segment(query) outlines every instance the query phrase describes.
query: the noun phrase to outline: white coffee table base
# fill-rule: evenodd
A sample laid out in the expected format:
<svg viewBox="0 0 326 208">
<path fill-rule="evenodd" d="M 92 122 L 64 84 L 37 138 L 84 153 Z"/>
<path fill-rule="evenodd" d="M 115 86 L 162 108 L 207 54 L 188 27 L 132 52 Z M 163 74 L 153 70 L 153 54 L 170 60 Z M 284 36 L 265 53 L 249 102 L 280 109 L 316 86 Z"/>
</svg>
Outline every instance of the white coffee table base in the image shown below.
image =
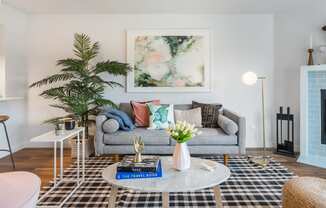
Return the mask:
<svg viewBox="0 0 326 208">
<path fill-rule="evenodd" d="M 111 189 L 109 200 L 108 208 L 115 208 L 116 196 L 117 196 L 118 188 L 117 186 L 112 186 Z M 213 186 L 214 198 L 215 196 L 216 206 L 217 208 L 221 208 L 223 207 L 221 197 L 221 192 L 219 186 L 215 186 L 214 188 Z M 169 208 L 169 192 L 163 192 L 162 195 L 162 208 Z"/>
</svg>

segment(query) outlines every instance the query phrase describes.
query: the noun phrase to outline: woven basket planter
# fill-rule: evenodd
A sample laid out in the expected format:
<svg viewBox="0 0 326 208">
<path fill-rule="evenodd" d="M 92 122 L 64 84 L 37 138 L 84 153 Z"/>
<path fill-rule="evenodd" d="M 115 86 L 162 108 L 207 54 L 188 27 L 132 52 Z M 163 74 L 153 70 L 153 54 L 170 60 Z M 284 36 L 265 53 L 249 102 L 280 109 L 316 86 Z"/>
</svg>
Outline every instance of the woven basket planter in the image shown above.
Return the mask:
<svg viewBox="0 0 326 208">
<path fill-rule="evenodd" d="M 85 158 L 87 158 L 94 153 L 94 137 L 91 137 L 85 140 Z M 69 141 L 71 148 L 71 157 L 73 158 L 77 158 L 77 138 L 73 138 L 69 140 Z M 79 149 L 80 147 L 80 157 L 82 154 L 82 144 L 80 139 Z"/>
</svg>

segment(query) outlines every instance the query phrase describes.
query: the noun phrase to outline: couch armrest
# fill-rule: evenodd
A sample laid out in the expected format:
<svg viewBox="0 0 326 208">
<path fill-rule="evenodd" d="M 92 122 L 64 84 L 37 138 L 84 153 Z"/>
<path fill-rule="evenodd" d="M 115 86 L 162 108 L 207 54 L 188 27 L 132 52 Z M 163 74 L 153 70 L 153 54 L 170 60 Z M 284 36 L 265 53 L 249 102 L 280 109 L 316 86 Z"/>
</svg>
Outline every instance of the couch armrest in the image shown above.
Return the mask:
<svg viewBox="0 0 326 208">
<path fill-rule="evenodd" d="M 240 154 L 245 154 L 246 152 L 246 121 L 245 117 L 243 117 L 229 110 L 224 108 L 223 111 L 223 115 L 227 117 L 236 123 L 237 123 L 239 129 L 237 134 L 238 138 L 238 143 L 240 147 Z"/>
<path fill-rule="evenodd" d="M 103 143 L 103 139 L 104 133 L 102 127 L 103 122 L 107 120 L 107 117 L 104 115 L 99 115 L 97 116 L 96 117 L 96 131 L 94 143 L 95 150 L 95 154 L 98 156 L 99 155 L 104 154 L 103 149 L 104 144 Z"/>
</svg>

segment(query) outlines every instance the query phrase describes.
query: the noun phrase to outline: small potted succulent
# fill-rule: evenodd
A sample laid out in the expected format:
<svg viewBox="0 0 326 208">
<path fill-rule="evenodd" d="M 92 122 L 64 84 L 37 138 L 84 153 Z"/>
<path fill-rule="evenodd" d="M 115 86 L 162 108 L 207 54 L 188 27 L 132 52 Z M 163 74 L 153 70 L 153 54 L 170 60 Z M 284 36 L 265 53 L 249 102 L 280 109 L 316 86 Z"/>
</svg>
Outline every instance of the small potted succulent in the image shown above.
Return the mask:
<svg viewBox="0 0 326 208">
<path fill-rule="evenodd" d="M 201 133 L 195 126 L 184 121 L 182 122 L 178 121 L 176 124 L 168 128 L 167 131 L 171 138 L 175 140 L 177 142 L 173 155 L 173 164 L 174 168 L 180 171 L 182 171 L 186 170 L 190 168 L 190 154 L 186 142 L 190 140 Z"/>
</svg>

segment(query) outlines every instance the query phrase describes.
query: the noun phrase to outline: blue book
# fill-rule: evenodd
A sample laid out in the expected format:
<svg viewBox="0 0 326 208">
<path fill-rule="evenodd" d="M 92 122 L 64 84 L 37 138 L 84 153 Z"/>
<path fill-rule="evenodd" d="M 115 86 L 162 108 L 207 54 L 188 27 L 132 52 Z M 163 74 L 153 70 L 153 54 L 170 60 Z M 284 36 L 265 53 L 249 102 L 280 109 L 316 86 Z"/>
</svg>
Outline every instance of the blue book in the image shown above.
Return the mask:
<svg viewBox="0 0 326 208">
<path fill-rule="evenodd" d="M 128 179 L 134 179 L 151 178 L 157 178 L 162 177 L 162 172 L 161 161 L 159 161 L 158 168 L 156 172 L 118 172 L 118 170 L 116 174 L 116 178 L 117 180 Z"/>
</svg>

